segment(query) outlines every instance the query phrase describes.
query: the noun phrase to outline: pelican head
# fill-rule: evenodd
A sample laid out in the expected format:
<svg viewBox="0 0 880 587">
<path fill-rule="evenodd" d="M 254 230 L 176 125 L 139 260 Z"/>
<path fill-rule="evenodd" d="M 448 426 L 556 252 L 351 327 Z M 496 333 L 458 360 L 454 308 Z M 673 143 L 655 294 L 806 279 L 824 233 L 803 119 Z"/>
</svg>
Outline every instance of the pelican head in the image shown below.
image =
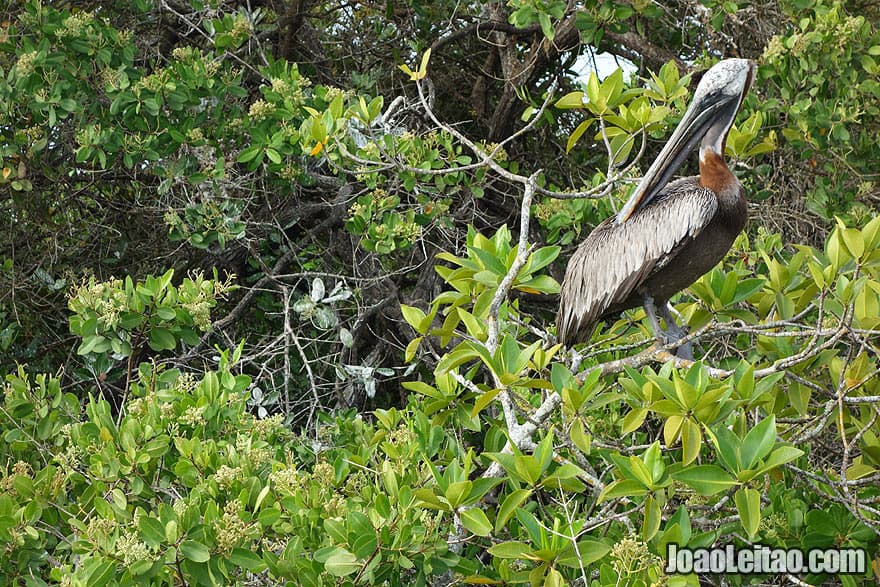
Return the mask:
<svg viewBox="0 0 880 587">
<path fill-rule="evenodd" d="M 646 204 L 668 183 L 698 142 L 702 140 L 701 151 L 710 150 L 722 155 L 726 138 L 754 76 L 755 64 L 751 60 L 734 58 L 720 61 L 704 74 L 695 91 L 693 99 L 671 137 L 647 172 L 631 197 L 617 215 L 618 224 L 625 222 L 637 208 Z"/>
</svg>

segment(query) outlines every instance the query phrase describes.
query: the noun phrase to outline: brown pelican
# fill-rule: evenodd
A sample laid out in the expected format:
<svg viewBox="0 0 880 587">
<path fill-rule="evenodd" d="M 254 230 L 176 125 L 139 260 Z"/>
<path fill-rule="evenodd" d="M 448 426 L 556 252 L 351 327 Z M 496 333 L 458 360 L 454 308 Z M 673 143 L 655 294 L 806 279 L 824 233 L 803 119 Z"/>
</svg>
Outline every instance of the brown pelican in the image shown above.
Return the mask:
<svg viewBox="0 0 880 587">
<path fill-rule="evenodd" d="M 581 243 L 569 262 L 562 286 L 557 322 L 558 340 L 568 346 L 590 339 L 596 322 L 608 315 L 643 304 L 655 335 L 660 343 L 667 344 L 679 339 L 687 332 L 674 321 L 668 301 L 671 296 L 690 285 L 720 261 L 746 224 L 747 206 L 740 185 L 723 158 L 726 137 L 754 76 L 755 64 L 747 59 L 727 59 L 718 63 L 704 74 L 679 125 L 628 201 L 616 216 L 605 220 Z M 699 176 L 669 181 L 700 139 Z M 666 322 L 666 331 L 660 326 L 655 308 Z M 678 354 L 689 357 L 690 349 L 683 345 Z"/>
</svg>

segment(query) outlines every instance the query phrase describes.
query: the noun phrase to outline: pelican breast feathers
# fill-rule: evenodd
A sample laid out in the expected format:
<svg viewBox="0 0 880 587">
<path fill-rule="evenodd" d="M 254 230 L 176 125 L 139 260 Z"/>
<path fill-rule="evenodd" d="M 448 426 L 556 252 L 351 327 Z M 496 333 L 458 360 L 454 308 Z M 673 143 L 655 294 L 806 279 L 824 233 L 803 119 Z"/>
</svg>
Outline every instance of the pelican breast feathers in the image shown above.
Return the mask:
<svg viewBox="0 0 880 587">
<path fill-rule="evenodd" d="M 718 209 L 718 199 L 712 191 L 701 186 L 698 177 L 689 177 L 671 182 L 653 199 L 621 224 L 614 215 L 603 222 L 581 243 L 571 259 L 562 285 L 560 310 L 557 319 L 558 339 L 568 345 L 585 340 L 591 335 L 593 325 L 606 313 L 623 309 L 617 307 L 627 302 L 653 274 L 664 267 L 711 222 Z"/>
</svg>

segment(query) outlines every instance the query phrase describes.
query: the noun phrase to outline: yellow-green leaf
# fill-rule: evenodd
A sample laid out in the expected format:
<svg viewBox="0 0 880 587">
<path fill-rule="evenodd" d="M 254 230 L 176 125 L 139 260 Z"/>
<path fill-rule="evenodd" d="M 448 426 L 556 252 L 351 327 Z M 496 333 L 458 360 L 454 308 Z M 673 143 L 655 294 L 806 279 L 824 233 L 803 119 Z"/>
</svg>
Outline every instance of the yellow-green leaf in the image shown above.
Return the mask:
<svg viewBox="0 0 880 587">
<path fill-rule="evenodd" d="M 684 420 L 682 416 L 678 415 L 670 415 L 667 419 L 664 425 L 664 443 L 668 446 L 672 446 L 678 439 Z"/>
<path fill-rule="evenodd" d="M 638 481 L 629 479 L 621 479 L 608 484 L 599 496 L 598 502 L 601 503 L 606 500 L 625 496 L 630 497 L 644 495 L 649 491 L 643 484 Z"/>
<path fill-rule="evenodd" d="M 474 403 L 474 407 L 472 408 L 471 415 L 475 416 L 481 412 L 487 406 L 492 402 L 501 390 L 501 388 L 495 388 L 489 390 L 478 396 Z"/>
<path fill-rule="evenodd" d="M 591 451 L 591 437 L 586 431 L 582 420 L 578 417 L 573 423 L 568 434 L 575 446 L 585 454 L 589 455 Z"/>
<path fill-rule="evenodd" d="M 515 512 L 521 505 L 532 493 L 531 489 L 520 488 L 513 491 L 509 494 L 503 500 L 496 516 L 495 525 L 495 532 L 498 533 L 502 530 Z"/>
<path fill-rule="evenodd" d="M 488 536 L 492 530 L 492 526 L 485 513 L 479 508 L 473 507 L 461 512 L 460 516 L 463 526 L 472 533 L 479 536 Z"/>
<path fill-rule="evenodd" d="M 427 67 L 431 54 L 431 48 L 428 48 L 423 55 L 421 61 L 418 73 L 419 76 L 418 79 L 422 79 L 426 76 L 427 72 Z"/>
<path fill-rule="evenodd" d="M 644 514 L 644 518 L 642 528 L 642 537 L 644 542 L 649 542 L 656 534 L 659 529 L 661 522 L 661 510 L 653 495 L 648 495 L 644 503 L 645 507 Z"/>
<path fill-rule="evenodd" d="M 325 570 L 332 575 L 338 577 L 343 577 L 351 574 L 361 569 L 362 565 L 354 554 L 343 548 L 337 547 L 324 562 Z"/>
<path fill-rule="evenodd" d="M 857 259 L 861 258 L 865 249 L 865 242 L 861 231 L 854 228 L 844 228 L 841 232 L 845 244 L 847 249 L 852 256 Z"/>
<path fill-rule="evenodd" d="M 401 312 L 404 318 L 412 328 L 421 334 L 426 334 L 418 328 L 426 316 L 426 315 L 422 310 L 416 307 L 401 304 Z"/>
<path fill-rule="evenodd" d="M 574 91 L 576 92 L 571 92 L 565 95 L 556 102 L 556 107 L 564 109 L 583 108 L 584 106 L 584 93 L 580 91 Z"/>
<path fill-rule="evenodd" d="M 761 517 L 760 504 L 760 495 L 757 490 L 749 488 L 739 488 L 734 495 L 734 500 L 744 529 L 750 537 L 755 535 L 759 527 Z"/>
<path fill-rule="evenodd" d="M 849 481 L 857 480 L 874 474 L 877 470 L 876 468 L 865 463 L 855 463 L 846 470 L 846 479 Z"/>
<path fill-rule="evenodd" d="M 682 443 L 682 465 L 688 465 L 694 461 L 699 456 L 702 440 L 702 436 L 699 424 L 689 419 L 684 422 L 681 433 Z"/>
<path fill-rule="evenodd" d="M 405 362 L 408 363 L 412 361 L 419 346 L 422 339 L 422 337 L 416 337 L 409 342 L 405 350 Z"/>
<path fill-rule="evenodd" d="M 622 420 L 621 431 L 621 436 L 635 431 L 643 424 L 648 412 L 647 408 L 640 407 L 630 410 Z"/>
</svg>

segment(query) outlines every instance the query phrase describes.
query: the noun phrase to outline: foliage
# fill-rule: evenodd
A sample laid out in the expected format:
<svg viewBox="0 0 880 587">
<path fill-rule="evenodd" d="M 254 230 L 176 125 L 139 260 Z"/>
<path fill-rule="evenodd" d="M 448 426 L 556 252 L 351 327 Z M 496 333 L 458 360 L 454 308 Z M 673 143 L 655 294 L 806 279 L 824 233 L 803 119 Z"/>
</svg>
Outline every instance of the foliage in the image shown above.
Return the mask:
<svg viewBox="0 0 880 587">
<path fill-rule="evenodd" d="M 170 270 L 160 277 L 148 276 L 144 282 L 134 283 L 131 278 L 98 283 L 93 277 L 87 282 L 72 288 L 69 307 L 73 314 L 70 319 L 70 331 L 83 339 L 77 350 L 78 355 L 99 355 L 107 365 L 110 354 L 117 359 L 125 358 L 139 351 L 145 343 L 154 351 L 174 350 L 181 341 L 191 345 L 198 343 L 198 332 L 210 329 L 210 310 L 234 287 L 230 280 L 219 282 L 196 274 L 195 279 L 186 277 L 178 288 L 171 284 L 174 272 Z"/>
<path fill-rule="evenodd" d="M 78 398 L 61 390 L 58 378 L 47 375 L 30 376 L 22 370 L 6 378 L 3 417 L 4 494 L 0 501 L 4 563 L 0 569 L 5 584 L 36 577 L 78 585 L 185 583 L 207 585 L 243 581 L 263 575 L 304 585 L 335 584 L 338 576 L 362 584 L 409 585 L 459 563 L 438 532 L 438 517 L 417 506 L 416 489 L 428 470 L 425 459 L 457 453 L 449 437 L 418 414 L 403 420 L 397 410 L 381 413 L 375 425 L 345 414 L 321 419 L 318 436 L 309 443 L 294 439 L 279 417 L 257 420 L 245 411 L 249 376 L 234 373 L 240 348 L 221 352 L 216 367 L 201 374 L 141 365 L 123 416 L 114 418 L 107 402 L 92 397 L 81 410 Z M 418 456 L 422 464 L 413 468 L 411 459 Z"/>
<path fill-rule="evenodd" d="M 847 14 L 841 3 L 835 2 L 830 5 L 822 4 L 799 13 L 799 26 L 791 32 L 773 37 L 764 50 L 760 77 L 771 83 L 772 97 L 760 107 L 779 119 L 788 148 L 798 154 L 816 176 L 815 183 L 806 195 L 809 209 L 829 219 L 838 214 L 849 214 L 858 219 L 869 217 L 871 205 L 867 199 L 875 181 L 874 137 L 880 124 L 880 110 L 877 106 L 880 91 L 878 57 L 880 53 L 880 29 L 863 15 Z M 846 171 L 841 173 L 840 162 L 846 160 Z"/>
<path fill-rule="evenodd" d="M 701 279 L 694 287 L 695 302 L 678 306 L 694 328 L 716 326 L 729 333 L 727 371 L 695 363 L 679 372 L 670 361 L 660 371 L 620 354 L 647 331 L 647 325 L 620 320 L 595 342 L 583 377 L 574 377 L 552 350 L 514 342 L 528 338 L 516 319 L 501 319 L 497 350 L 488 349 L 482 321 L 452 320 L 464 327 L 452 332 L 445 326 L 453 312 L 468 316 L 461 306 L 450 307 L 443 327 L 428 331 L 434 313 L 465 290 L 461 276 L 443 275 L 456 291 L 438 295 L 431 316 L 404 312 L 414 329 L 448 340 L 463 339 L 440 360 L 433 376 L 440 382 L 451 376 L 459 385 L 404 384 L 427 398 L 426 408 L 439 424 L 479 415 L 489 427 L 485 455 L 500 466 L 506 484 L 496 508 L 462 522 L 469 532 L 506 541 L 488 549 L 497 562 L 487 577 L 513 581 L 507 565 L 514 560 L 527 567 L 521 577 L 544 585 L 586 576 L 592 567 L 612 584 L 621 559 L 600 536 L 626 537 L 628 527 L 611 519 L 614 506 L 628 504 L 641 514 L 635 545 L 643 545 L 644 580 L 658 581 L 661 558 L 670 542 L 693 548 L 748 538 L 748 542 L 807 546 L 817 537 L 803 516 L 816 521 L 826 501 L 842 492 L 861 505 L 835 510 L 848 521 L 835 544 L 878 550 L 877 522 L 869 504 L 877 490 L 859 480 L 877 475 L 876 444 L 877 353 L 868 347 L 856 354 L 847 351 L 844 332 L 876 336 L 880 259 L 880 218 L 859 230 L 839 225 L 823 250 L 804 247 L 787 260 L 761 243 L 753 260 L 730 260 Z M 786 502 L 766 510 L 766 475 L 772 475 L 797 495 L 798 516 Z M 840 451 L 817 455 L 809 440 L 824 423 L 838 422 Z M 506 394 L 525 413 L 521 424 L 485 409 Z M 689 512 L 704 511 L 719 523 L 693 534 Z M 463 378 L 483 379 L 472 368 L 464 378 L 456 372 L 476 360 L 492 377 L 475 386 Z M 500 451 L 490 447 L 493 427 L 519 439 Z M 556 495 L 555 504 L 519 509 L 541 494 Z M 521 428 L 546 431 L 538 444 L 515 434 Z M 804 471 L 822 478 L 822 484 L 798 482 Z M 857 441 L 861 456 L 838 460 Z M 833 466 L 814 469 L 816 458 L 835 460 Z M 801 331 L 804 318 L 816 324 L 805 338 Z M 464 274 L 473 286 L 480 287 L 476 274 Z M 598 536 L 584 529 L 606 526 Z M 476 315 L 481 296 L 471 296 Z M 499 319 L 514 311 L 502 305 Z M 734 512 L 736 522 L 719 522 Z M 861 430 L 851 441 L 847 430 Z M 532 445 L 533 455 L 519 451 Z M 572 560 L 572 548 L 582 553 Z"/>
<path fill-rule="evenodd" d="M 415 394 L 406 409 L 376 410 L 373 424 L 346 412 L 321 419 L 314 433 L 294 439 L 279 416 L 258 420 L 247 413 L 249 376 L 236 372 L 243 348 L 219 352 L 215 368 L 198 373 L 142 363 L 123 411 L 114 416 L 108 403 L 92 396 L 82 404 L 51 375 L 30 375 L 22 368 L 7 377 L 2 414 L 5 495 L 0 508 L 7 563 L 2 569 L 8 583 L 35 572 L 45 578 L 92 585 L 179 581 L 206 584 L 262 578 L 318 585 L 344 579 L 354 584 L 414 584 L 450 570 L 475 580 L 559 584 L 598 572 L 599 585 L 614 584 L 620 572 L 635 580 L 659 580 L 666 544 L 695 547 L 740 540 L 787 546 L 859 546 L 875 557 L 880 543 L 869 504 L 876 486 L 861 481 L 877 476 L 880 432 L 872 398 L 878 394 L 877 353 L 866 349 L 856 356 L 838 353 L 841 341 L 876 329 L 880 291 L 880 219 L 859 230 L 838 226 L 824 251 L 804 247 L 785 265 L 794 273 L 784 293 L 773 293 L 777 252 L 758 255 L 743 289 L 717 274 L 737 275 L 749 266 L 729 262 L 701 280 L 706 297 L 693 303 L 736 334 L 743 359 L 725 374 L 698 362 L 680 371 L 667 362 L 659 372 L 642 363 L 592 360 L 583 378 L 574 377 L 554 350 L 522 345 L 515 304 L 498 309 L 501 339 L 492 353 L 478 324 L 492 318 L 490 309 L 475 309 L 501 282 L 474 264 L 481 258 L 489 267 L 510 257 L 509 236 L 502 230 L 490 240 L 472 232 L 469 260 L 448 257 L 460 269 L 440 271 L 452 290 L 440 295 L 430 317 L 411 307 L 404 316 L 425 335 L 462 339 L 438 364 L 431 382 L 406 383 Z M 508 394 L 545 432 L 528 452 L 508 443 L 508 421 L 488 407 L 501 394 Z M 817 469 L 810 440 L 815 428 L 839 422 L 841 453 L 825 453 Z M 557 250 L 549 248 L 532 252 L 514 284 L 533 288 Z M 812 337 L 802 337 L 797 322 L 778 320 L 787 312 L 824 315 Z M 614 324 L 619 336 L 641 338 L 644 324 Z M 621 508 L 638 512 L 635 535 L 614 512 Z M 500 465 L 501 476 L 474 476 L 480 462 Z M 445 539 L 450 530 L 470 537 L 458 552 Z M 475 361 L 492 376 L 485 385 L 475 368 L 460 376 L 459 369 Z M 828 519 L 822 506 L 840 491 L 846 495 Z M 428 332 L 434 315 L 458 316 Z M 797 482 L 802 471 L 822 480 L 821 485 Z M 492 561 L 479 565 L 474 555 L 485 549 Z M 697 511 L 720 525 L 694 520 Z M 622 353 L 604 342 L 604 354 Z M 699 311 L 679 306 L 699 321 Z M 785 483 L 765 484 L 767 474 Z M 549 400 L 560 409 L 541 410 Z M 737 522 L 720 522 L 733 512 Z"/>
<path fill-rule="evenodd" d="M 880 411 L 880 222 L 869 213 L 876 202 L 875 167 L 877 33 L 873 8 L 826 2 L 619 2 L 400 3 L 385 5 L 297 4 L 178 1 L 55 4 L 26 0 L 0 26 L 0 205 L 10 221 L 0 240 L 0 369 L 5 379 L 0 420 L 0 584 L 448 585 L 453 584 L 626 585 L 771 582 L 774 575 L 665 575 L 667 545 L 863 549 L 871 562 L 880 554 Z M 680 360 L 654 342 L 641 309 L 607 320 L 585 346 L 569 351 L 556 344 L 552 322 L 561 271 L 577 239 L 618 207 L 687 106 L 694 73 L 732 51 L 759 61 L 758 79 L 727 139 L 727 158 L 752 200 L 752 224 L 725 259 L 675 300 L 700 360 Z M 596 47 L 633 62 L 635 71 L 575 73 Z M 870 566 L 864 575 L 789 577 L 809 583 L 872 584 L 880 570 Z"/>
</svg>

